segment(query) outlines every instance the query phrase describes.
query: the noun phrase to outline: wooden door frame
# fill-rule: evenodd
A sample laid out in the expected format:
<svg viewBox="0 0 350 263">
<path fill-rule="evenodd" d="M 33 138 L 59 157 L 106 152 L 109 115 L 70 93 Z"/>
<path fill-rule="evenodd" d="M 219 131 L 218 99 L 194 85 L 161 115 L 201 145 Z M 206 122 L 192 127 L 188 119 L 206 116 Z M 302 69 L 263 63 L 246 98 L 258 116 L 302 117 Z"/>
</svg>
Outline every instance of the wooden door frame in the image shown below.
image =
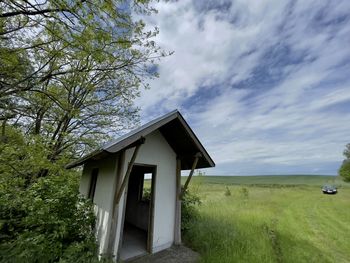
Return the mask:
<svg viewBox="0 0 350 263">
<path fill-rule="evenodd" d="M 152 172 L 151 193 L 151 197 L 149 210 L 150 210 L 148 221 L 147 242 L 146 247 L 146 251 L 151 254 L 153 253 L 153 243 L 154 223 L 154 219 L 155 201 L 156 185 L 157 169 L 157 165 L 141 163 L 134 163 L 132 169 L 136 166 L 143 167 L 147 167 L 152 168 Z M 125 215 L 127 203 L 127 194 L 129 185 L 129 181 L 127 189 L 126 187 L 123 209 L 121 227 L 120 237 L 119 246 L 120 244 L 118 251 L 120 251 L 123 237 L 124 233 Z"/>
<path fill-rule="evenodd" d="M 149 215 L 148 224 L 147 243 L 146 248 L 147 246 L 147 252 L 151 254 L 152 252 L 153 254 L 153 244 L 154 224 L 154 220 L 155 200 L 156 180 L 157 170 L 157 165 L 146 164 L 140 163 L 135 163 L 134 166 L 136 166 L 147 167 L 152 168 L 151 189 L 151 197 L 149 211 L 150 211 Z"/>
</svg>

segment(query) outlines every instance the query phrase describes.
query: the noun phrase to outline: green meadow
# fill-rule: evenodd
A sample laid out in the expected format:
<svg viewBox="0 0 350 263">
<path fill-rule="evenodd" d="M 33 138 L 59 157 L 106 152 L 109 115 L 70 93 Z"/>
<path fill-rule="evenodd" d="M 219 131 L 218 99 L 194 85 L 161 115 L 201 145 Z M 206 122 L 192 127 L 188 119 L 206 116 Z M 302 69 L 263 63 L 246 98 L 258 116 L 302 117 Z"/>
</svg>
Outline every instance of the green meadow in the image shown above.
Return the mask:
<svg viewBox="0 0 350 263">
<path fill-rule="evenodd" d="M 191 191 L 199 195 L 203 201 L 199 208 L 199 214 L 183 237 L 186 244 L 201 254 L 201 262 L 313 262 L 350 262 L 350 185 L 343 182 L 339 178 L 328 176 L 306 176 L 229 176 L 208 176 L 194 177 L 191 183 Z M 340 192 L 336 195 L 324 195 L 321 191 L 322 184 L 337 184 Z"/>
</svg>

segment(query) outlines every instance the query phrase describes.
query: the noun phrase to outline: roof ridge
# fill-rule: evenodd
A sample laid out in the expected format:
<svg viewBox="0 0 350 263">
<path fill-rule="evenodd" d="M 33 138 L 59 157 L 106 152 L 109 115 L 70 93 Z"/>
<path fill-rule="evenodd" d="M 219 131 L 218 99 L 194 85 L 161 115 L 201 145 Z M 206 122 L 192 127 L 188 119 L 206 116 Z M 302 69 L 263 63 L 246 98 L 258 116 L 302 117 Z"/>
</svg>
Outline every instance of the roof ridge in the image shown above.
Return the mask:
<svg viewBox="0 0 350 263">
<path fill-rule="evenodd" d="M 194 148 L 189 151 L 190 152 L 184 154 L 189 157 L 189 154 L 194 152 L 192 151 L 197 151 L 202 153 L 205 160 L 205 167 L 211 167 L 215 166 L 215 164 L 200 141 L 179 111 L 176 109 L 170 112 L 152 120 L 129 132 L 117 138 L 106 143 L 98 149 L 71 163 L 66 166 L 68 168 L 72 168 L 80 165 L 91 159 L 95 160 L 101 158 L 101 156 L 108 154 L 116 153 L 124 149 L 130 148 L 136 141 L 150 134 L 156 130 L 162 130 L 168 125 L 175 125 L 170 123 L 176 119 L 179 121 L 179 125 L 184 128 L 179 130 L 180 134 L 176 135 L 178 131 L 173 129 L 174 127 L 167 131 L 170 133 L 173 132 L 172 138 L 174 138 L 174 135 L 181 138 L 181 132 L 188 135 L 189 140 L 194 143 L 190 146 Z M 171 141 L 167 141 L 178 155 L 178 153 L 176 149 L 180 149 L 175 144 L 171 144 Z M 168 140 L 166 134 L 162 135 Z M 184 157 L 183 152 L 180 156 Z"/>
</svg>

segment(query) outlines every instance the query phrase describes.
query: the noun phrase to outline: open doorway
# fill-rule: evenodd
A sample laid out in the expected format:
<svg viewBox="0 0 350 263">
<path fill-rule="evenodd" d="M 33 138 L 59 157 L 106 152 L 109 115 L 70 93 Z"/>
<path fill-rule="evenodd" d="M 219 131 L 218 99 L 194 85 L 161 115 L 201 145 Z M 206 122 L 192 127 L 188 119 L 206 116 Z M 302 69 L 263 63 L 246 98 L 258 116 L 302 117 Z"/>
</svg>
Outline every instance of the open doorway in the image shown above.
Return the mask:
<svg viewBox="0 0 350 263">
<path fill-rule="evenodd" d="M 122 260 L 130 259 L 147 253 L 152 253 L 153 233 L 154 196 L 155 186 L 156 166 L 135 164 L 132 169 L 129 179 L 127 193 L 124 222 L 122 246 L 120 255 Z"/>
</svg>

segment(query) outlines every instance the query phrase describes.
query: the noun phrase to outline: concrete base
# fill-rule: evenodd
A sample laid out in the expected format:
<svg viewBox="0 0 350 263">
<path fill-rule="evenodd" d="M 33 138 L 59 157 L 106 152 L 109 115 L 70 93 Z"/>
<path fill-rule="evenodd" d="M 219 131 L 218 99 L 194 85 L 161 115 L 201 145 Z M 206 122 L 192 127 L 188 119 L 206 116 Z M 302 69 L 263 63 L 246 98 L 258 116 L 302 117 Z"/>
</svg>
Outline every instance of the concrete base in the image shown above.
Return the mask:
<svg viewBox="0 0 350 263">
<path fill-rule="evenodd" d="M 125 227 L 123 235 L 123 242 L 120 254 L 120 258 L 124 261 L 127 260 L 147 254 L 147 232 L 137 228 L 129 225 Z"/>
<path fill-rule="evenodd" d="M 147 255 L 130 261 L 132 263 L 165 263 L 163 262 L 170 263 L 194 263 L 198 261 L 199 259 L 199 254 L 184 246 L 173 246 L 173 247 L 151 255 Z"/>
</svg>

